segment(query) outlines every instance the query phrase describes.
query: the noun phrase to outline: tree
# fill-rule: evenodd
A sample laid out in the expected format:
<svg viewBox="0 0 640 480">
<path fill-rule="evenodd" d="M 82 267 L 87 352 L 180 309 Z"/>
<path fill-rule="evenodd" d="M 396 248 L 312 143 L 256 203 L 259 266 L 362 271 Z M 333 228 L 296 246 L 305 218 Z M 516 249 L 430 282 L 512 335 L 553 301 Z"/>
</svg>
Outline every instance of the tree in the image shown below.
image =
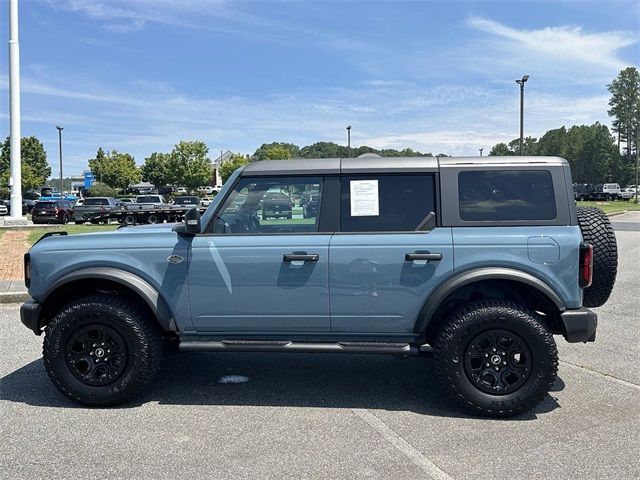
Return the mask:
<svg viewBox="0 0 640 480">
<path fill-rule="evenodd" d="M 42 186 L 51 174 L 51 168 L 47 161 L 46 153 L 43 145 L 35 136 L 21 138 L 21 184 L 23 190 L 36 189 Z M 10 138 L 6 137 L 0 153 L 0 185 L 4 186 L 9 184 L 10 168 Z"/>
<path fill-rule="evenodd" d="M 640 124 L 640 74 L 635 67 L 627 67 L 619 73 L 617 77 L 607 86 L 609 91 L 612 95 L 609 101 L 609 107 L 608 114 L 614 119 L 612 123 L 613 130 L 618 136 L 618 145 L 621 139 L 626 143 L 626 151 L 627 159 L 630 160 L 633 152 L 637 151 L 637 145 L 638 131 Z"/>
<path fill-rule="evenodd" d="M 90 197 L 114 197 L 118 194 L 117 190 L 105 184 L 100 182 L 96 182 L 93 186 L 86 191 L 85 196 Z"/>
<path fill-rule="evenodd" d="M 263 144 L 256 150 L 251 158 L 251 161 L 269 160 L 276 159 L 288 159 L 298 157 L 300 149 L 297 145 L 283 142 L 273 142 L 269 144 Z"/>
<path fill-rule="evenodd" d="M 223 183 L 225 183 L 235 170 L 249 163 L 249 157 L 239 154 L 233 154 L 229 159 L 222 163 L 220 167 L 220 175 Z"/>
<path fill-rule="evenodd" d="M 195 190 L 200 186 L 206 185 L 210 182 L 212 174 L 212 165 L 211 161 L 207 156 L 209 150 L 206 144 L 200 141 L 180 141 L 168 156 L 166 165 L 167 169 L 166 183 L 170 183 L 185 187 L 191 191 Z"/>
<path fill-rule="evenodd" d="M 286 148 L 282 146 L 277 145 L 267 149 L 265 157 L 266 160 L 289 159 L 294 158 L 290 151 Z"/>
<path fill-rule="evenodd" d="M 151 183 L 157 187 L 166 185 L 170 183 L 170 177 L 168 164 L 170 159 L 170 154 L 154 152 L 149 157 L 145 158 L 145 162 L 141 167 L 141 176 L 143 181 L 146 181 Z"/>
<path fill-rule="evenodd" d="M 515 153 L 504 143 L 498 143 L 492 147 L 490 151 L 489 156 L 507 156 L 512 155 Z"/>
<path fill-rule="evenodd" d="M 129 185 L 139 183 L 141 176 L 140 170 L 136 165 L 134 157 L 127 153 L 121 153 L 114 150 L 105 154 L 100 147 L 95 158 L 88 161 L 89 167 L 97 179 L 110 187 L 125 190 Z"/>
</svg>

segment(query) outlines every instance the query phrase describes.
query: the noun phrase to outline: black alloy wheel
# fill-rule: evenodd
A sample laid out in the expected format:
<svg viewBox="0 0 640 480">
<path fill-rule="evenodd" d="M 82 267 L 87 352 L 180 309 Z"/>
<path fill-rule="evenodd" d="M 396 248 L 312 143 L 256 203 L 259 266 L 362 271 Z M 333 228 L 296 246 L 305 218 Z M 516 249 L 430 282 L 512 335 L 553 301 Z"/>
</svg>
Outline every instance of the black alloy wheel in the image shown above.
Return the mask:
<svg viewBox="0 0 640 480">
<path fill-rule="evenodd" d="M 97 386 L 107 385 L 118 379 L 125 369 L 128 359 L 128 352 L 126 343 L 121 335 L 113 328 L 103 324 L 94 323 L 77 328 L 70 336 L 66 346 L 66 359 L 68 367 L 74 376 L 86 385 Z"/>
<path fill-rule="evenodd" d="M 520 337 L 509 331 L 505 330 L 494 329 L 483 332 L 472 339 L 466 347 L 464 369 L 469 379 L 478 389 L 491 394 L 508 394 L 515 391 L 522 386 L 529 376 L 531 372 L 532 359 L 531 354 L 526 344 Z"/>
</svg>

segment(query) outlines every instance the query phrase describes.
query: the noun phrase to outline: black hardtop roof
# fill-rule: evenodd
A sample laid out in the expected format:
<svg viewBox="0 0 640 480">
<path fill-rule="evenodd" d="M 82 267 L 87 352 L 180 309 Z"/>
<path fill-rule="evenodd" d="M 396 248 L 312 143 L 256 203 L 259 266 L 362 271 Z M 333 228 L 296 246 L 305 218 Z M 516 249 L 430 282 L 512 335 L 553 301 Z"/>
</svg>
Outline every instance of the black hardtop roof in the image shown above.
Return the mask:
<svg viewBox="0 0 640 480">
<path fill-rule="evenodd" d="M 388 157 L 369 156 L 354 158 L 316 158 L 308 159 L 302 158 L 286 160 L 274 160 L 260 161 L 248 164 L 242 172 L 242 176 L 267 175 L 323 175 L 345 173 L 356 173 L 407 172 L 437 172 L 440 168 L 458 166 L 499 166 L 552 165 L 559 166 L 567 164 L 567 161 L 559 157 L 529 156 L 509 156 L 501 157 L 497 156 L 475 157 Z"/>
</svg>

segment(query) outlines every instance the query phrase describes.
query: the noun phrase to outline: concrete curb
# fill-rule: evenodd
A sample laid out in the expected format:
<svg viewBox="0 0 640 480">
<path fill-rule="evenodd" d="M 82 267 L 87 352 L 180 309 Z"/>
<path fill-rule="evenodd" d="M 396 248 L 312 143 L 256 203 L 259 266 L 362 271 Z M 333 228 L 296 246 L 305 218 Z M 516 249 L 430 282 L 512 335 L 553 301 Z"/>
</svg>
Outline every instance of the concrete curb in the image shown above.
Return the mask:
<svg viewBox="0 0 640 480">
<path fill-rule="evenodd" d="M 623 210 L 625 211 L 613 212 L 606 215 L 609 217 L 611 217 L 621 215 L 629 212 L 629 210 Z"/>
<path fill-rule="evenodd" d="M 20 292 L 0 292 L 0 304 L 13 303 L 21 303 L 26 301 L 30 299 L 28 292 L 24 291 Z"/>
</svg>

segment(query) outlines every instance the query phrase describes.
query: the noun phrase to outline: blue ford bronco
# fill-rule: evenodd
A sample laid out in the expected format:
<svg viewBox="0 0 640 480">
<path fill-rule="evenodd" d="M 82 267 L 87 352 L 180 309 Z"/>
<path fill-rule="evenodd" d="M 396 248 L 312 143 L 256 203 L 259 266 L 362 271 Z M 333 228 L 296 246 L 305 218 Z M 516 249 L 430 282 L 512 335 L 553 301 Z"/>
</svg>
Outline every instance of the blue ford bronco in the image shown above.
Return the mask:
<svg viewBox="0 0 640 480">
<path fill-rule="evenodd" d="M 190 210 L 183 223 L 125 227 L 113 232 L 78 235 L 46 234 L 25 256 L 25 279 L 32 299 L 21 307 L 21 322 L 38 335 L 44 331 L 43 362 L 54 385 L 68 398 L 86 405 L 104 406 L 125 402 L 145 387 L 159 370 L 163 349 L 176 346 L 181 351 L 301 352 L 432 355 L 442 387 L 463 407 L 483 416 L 506 417 L 523 413 L 541 402 L 556 379 L 559 358 L 553 335 L 561 335 L 569 342 L 594 342 L 598 317 L 589 309 L 606 303 L 616 278 L 617 244 L 608 219 L 599 209 L 575 207 L 569 163 L 557 157 L 385 158 L 371 156 L 356 158 L 281 160 L 252 163 L 234 173 L 204 214 Z M 263 198 L 280 194 L 291 199 L 291 216 L 265 216 Z M 303 211 L 304 198 L 317 198 L 317 208 Z"/>
</svg>

